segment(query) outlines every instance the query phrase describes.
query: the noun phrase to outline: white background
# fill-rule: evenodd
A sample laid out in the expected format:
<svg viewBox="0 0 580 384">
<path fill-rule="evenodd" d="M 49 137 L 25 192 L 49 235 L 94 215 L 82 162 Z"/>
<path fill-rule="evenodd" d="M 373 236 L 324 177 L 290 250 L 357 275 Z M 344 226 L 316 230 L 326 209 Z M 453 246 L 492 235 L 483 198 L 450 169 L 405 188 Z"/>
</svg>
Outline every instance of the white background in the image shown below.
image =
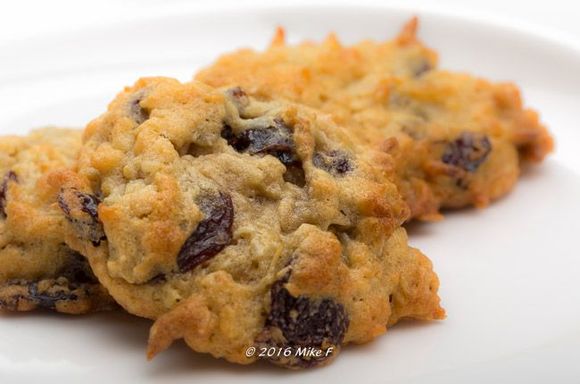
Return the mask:
<svg viewBox="0 0 580 384">
<path fill-rule="evenodd" d="M 223 7 L 230 3 L 237 4 L 247 3 L 252 4 L 260 3 L 273 5 L 280 2 L 273 0 L 268 1 L 242 0 L 233 1 L 217 0 L 203 1 L 189 0 L 100 0 L 96 1 L 68 0 L 22 0 L 14 1 L 0 0 L 0 45 L 6 42 L 38 36 L 51 32 L 68 31 L 72 33 L 91 25 L 103 25 L 137 19 L 151 15 L 180 12 L 199 7 L 208 8 Z M 501 20 L 513 25 L 524 25 L 574 44 L 580 45 L 580 23 L 578 19 L 580 12 L 580 3 L 576 0 L 555 0 L 545 1 L 523 0 L 397 0 L 347 0 L 341 1 L 307 0 L 283 1 L 284 4 L 365 4 L 399 6 L 419 10 L 436 10 L 485 19 Z"/>
</svg>

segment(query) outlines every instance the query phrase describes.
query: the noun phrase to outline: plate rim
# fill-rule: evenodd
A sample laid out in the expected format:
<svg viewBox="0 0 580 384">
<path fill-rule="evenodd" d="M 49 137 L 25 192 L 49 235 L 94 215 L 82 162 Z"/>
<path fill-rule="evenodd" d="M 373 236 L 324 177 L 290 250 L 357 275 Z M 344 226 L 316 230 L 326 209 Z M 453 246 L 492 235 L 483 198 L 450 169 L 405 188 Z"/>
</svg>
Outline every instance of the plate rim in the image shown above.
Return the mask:
<svg viewBox="0 0 580 384">
<path fill-rule="evenodd" d="M 322 0 L 280 0 L 274 4 L 266 0 L 247 0 L 243 1 L 221 0 L 209 4 L 198 2 L 185 4 L 178 3 L 182 7 L 174 6 L 168 11 L 156 12 L 160 9 L 154 9 L 131 20 L 116 20 L 100 24 L 93 24 L 79 29 L 83 31 L 92 32 L 104 29 L 120 27 L 128 22 L 148 22 L 170 17 L 184 17 L 188 15 L 214 14 L 233 13 L 250 13 L 258 11 L 268 13 L 282 13 L 286 11 L 329 9 L 339 12 L 354 10 L 376 11 L 380 12 L 393 11 L 400 13 L 406 12 L 412 15 L 431 17 L 437 17 L 462 22 L 474 23 L 481 27 L 497 29 L 505 32 L 528 36 L 571 51 L 580 58 L 580 42 L 570 33 L 513 17 L 509 17 L 487 11 L 471 11 L 444 9 L 431 5 L 421 4 L 412 5 L 394 4 L 381 4 L 371 0 L 357 0 L 357 4 L 342 0 L 332 3 Z M 32 44 L 41 41 L 63 37 L 68 35 L 67 31 L 53 31 L 46 33 L 7 41 L 0 44 L 0 51 L 23 43 Z"/>
</svg>

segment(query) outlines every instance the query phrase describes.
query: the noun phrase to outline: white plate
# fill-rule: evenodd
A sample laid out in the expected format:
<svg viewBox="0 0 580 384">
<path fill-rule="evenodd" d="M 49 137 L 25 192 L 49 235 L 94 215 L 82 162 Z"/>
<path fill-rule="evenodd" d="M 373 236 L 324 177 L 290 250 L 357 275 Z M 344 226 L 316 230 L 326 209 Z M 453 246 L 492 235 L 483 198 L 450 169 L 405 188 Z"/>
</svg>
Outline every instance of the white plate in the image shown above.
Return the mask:
<svg viewBox="0 0 580 384">
<path fill-rule="evenodd" d="M 242 367 L 191 352 L 182 345 L 175 346 L 148 364 L 144 355 L 149 322 L 118 313 L 73 317 L 50 314 L 8 315 L 0 317 L 0 382 L 80 382 L 227 382 L 235 380 L 240 383 L 283 382 L 428 382 L 432 383 L 493 382 L 579 382 L 580 366 L 577 361 L 580 348 L 580 260 L 577 247 L 578 231 L 574 219 L 580 216 L 580 175 L 578 103 L 580 52 L 521 30 L 430 13 L 420 13 L 422 38 L 441 53 L 443 67 L 467 71 L 499 80 L 513 80 L 522 86 L 528 103 L 539 109 L 558 139 L 558 153 L 543 165 L 525 174 L 515 191 L 485 211 L 468 210 L 447 215 L 445 222 L 411 226 L 411 241 L 431 257 L 442 282 L 440 291 L 449 319 L 435 323 L 405 323 L 392 328 L 387 335 L 367 345 L 346 348 L 338 360 L 328 367 L 304 372 L 289 372 L 264 364 Z M 172 15 L 115 26 L 26 41 L 0 48 L 0 133 L 25 132 L 31 127 L 49 124 L 81 126 L 104 110 L 107 102 L 125 85 L 144 75 L 166 75 L 188 80 L 197 68 L 212 61 L 218 54 L 242 46 L 265 47 L 276 25 L 286 26 L 292 41 L 308 38 L 320 39 L 332 29 L 349 43 L 365 37 L 390 38 L 413 12 L 378 8 L 304 8 L 272 9 L 247 7 L 239 10 Z"/>
</svg>

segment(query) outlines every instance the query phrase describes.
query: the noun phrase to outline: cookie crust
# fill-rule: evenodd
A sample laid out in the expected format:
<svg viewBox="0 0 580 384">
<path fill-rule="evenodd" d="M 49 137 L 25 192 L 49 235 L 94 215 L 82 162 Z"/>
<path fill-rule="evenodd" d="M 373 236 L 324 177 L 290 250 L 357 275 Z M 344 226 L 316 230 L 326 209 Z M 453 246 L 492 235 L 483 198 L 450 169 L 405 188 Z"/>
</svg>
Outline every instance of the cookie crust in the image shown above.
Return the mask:
<svg viewBox="0 0 580 384">
<path fill-rule="evenodd" d="M 344 344 L 369 342 L 401 318 L 438 319 L 445 317 L 437 296 L 438 280 L 427 257 L 407 245 L 406 231 L 399 226 L 408 218 L 408 207 L 384 172 L 391 156 L 360 150 L 348 133 L 335 126 L 327 116 L 295 104 L 253 101 L 241 88 L 217 90 L 200 83 L 183 83 L 167 78 L 142 79 L 121 93 L 110 105 L 108 111 L 87 126 L 77 172 L 64 177 L 63 201 L 65 207 L 79 206 L 78 193 L 98 198 L 98 221 L 105 236 L 97 245 L 85 235 L 92 215 L 89 209 L 73 209 L 66 243 L 87 256 L 94 272 L 113 297 L 130 313 L 156 320 L 150 332 L 148 355 L 152 357 L 182 337 L 192 349 L 246 365 L 257 359 L 244 353 L 249 346 L 307 346 L 336 351 L 326 359 L 269 359 L 288 368 L 304 368 L 330 362 Z M 384 166 L 371 166 L 370 161 L 384 161 Z"/>
<path fill-rule="evenodd" d="M 78 314 L 114 308 L 114 302 L 92 273 L 84 257 L 67 246 L 64 241 L 65 218 L 56 204 L 56 200 L 60 187 L 50 175 L 54 171 L 72 166 L 80 145 L 80 131 L 56 128 L 45 128 L 31 133 L 27 136 L 12 136 L 0 138 L 0 174 L 3 179 L 0 189 L 0 310 L 11 311 L 29 311 L 37 308 L 72 314 Z"/>
<path fill-rule="evenodd" d="M 304 104 L 332 115 L 335 122 L 353 131 L 361 144 L 385 151 L 394 157 L 396 176 L 394 180 L 410 207 L 412 219 L 437 220 L 441 218 L 440 209 L 470 206 L 483 207 L 507 193 L 514 187 L 521 170 L 526 164 L 540 162 L 553 148 L 553 139 L 540 121 L 536 112 L 523 106 L 518 88 L 510 83 L 494 83 L 472 76 L 438 69 L 437 54 L 417 38 L 418 20 L 414 18 L 408 22 L 394 40 L 385 42 L 366 41 L 350 46 L 342 45 L 334 34 L 321 44 L 308 42 L 293 46 L 285 43 L 283 30 L 279 29 L 270 47 L 262 52 L 245 49 L 224 55 L 211 65 L 198 73 L 195 78 L 213 86 L 240 86 L 259 99 L 283 99 Z M 472 143 L 483 140 L 489 141 L 489 150 L 481 161 L 469 162 L 479 148 L 465 145 L 459 153 L 465 157 L 457 162 L 446 161 L 447 154 L 466 138 Z"/>
</svg>

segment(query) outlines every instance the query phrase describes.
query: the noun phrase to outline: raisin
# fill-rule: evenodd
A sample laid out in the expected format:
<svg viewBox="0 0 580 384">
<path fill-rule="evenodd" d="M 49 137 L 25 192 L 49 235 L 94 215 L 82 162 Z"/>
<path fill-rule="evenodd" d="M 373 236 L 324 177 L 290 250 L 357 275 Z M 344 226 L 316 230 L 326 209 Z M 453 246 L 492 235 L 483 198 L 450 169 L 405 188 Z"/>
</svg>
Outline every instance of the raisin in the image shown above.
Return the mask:
<svg viewBox="0 0 580 384">
<path fill-rule="evenodd" d="M 12 171 L 8 171 L 4 176 L 1 183 L 0 184 L 0 217 L 5 217 L 6 215 L 5 209 L 7 194 L 8 185 L 10 181 L 17 181 L 17 175 Z"/>
<path fill-rule="evenodd" d="M 149 119 L 150 112 L 146 109 L 142 107 L 140 103 L 144 97 L 144 92 L 138 92 L 132 99 L 129 104 L 129 109 L 130 117 L 139 125 Z"/>
<path fill-rule="evenodd" d="M 230 127 L 226 127 L 225 132 L 221 135 L 229 141 L 227 142 L 239 152 L 247 152 L 251 154 L 269 154 L 279 159 L 285 165 L 289 165 L 299 161 L 295 153 L 295 147 L 291 131 L 285 123 L 280 119 L 274 119 L 273 125 L 263 128 L 253 128 L 245 130 L 238 135 L 234 135 Z"/>
<path fill-rule="evenodd" d="M 79 284 L 92 283 L 96 283 L 98 282 L 92 271 L 89 266 L 87 261 L 81 254 L 77 252 L 72 251 L 65 266 L 59 271 L 58 275 L 66 278 L 69 282 Z"/>
<path fill-rule="evenodd" d="M 52 290 L 40 291 L 38 288 L 38 284 L 34 283 L 31 283 L 28 288 L 29 299 L 35 302 L 38 307 L 41 308 L 54 310 L 57 302 L 60 301 L 73 301 L 78 299 L 78 296 L 76 294 L 62 290 L 55 289 L 51 291 Z"/>
<path fill-rule="evenodd" d="M 153 277 L 148 281 L 147 282 L 148 284 L 152 284 L 154 285 L 164 283 L 167 281 L 167 276 L 161 272 Z"/>
<path fill-rule="evenodd" d="M 226 140 L 226 142 L 236 150 L 237 138 L 232 129 L 230 125 L 224 124 L 224 125 L 221 132 L 221 137 Z"/>
<path fill-rule="evenodd" d="M 227 92 L 228 94 L 229 95 L 237 99 L 243 98 L 248 96 L 247 95 L 246 93 L 240 86 L 229 89 Z"/>
<path fill-rule="evenodd" d="M 75 188 L 67 188 L 61 190 L 57 200 L 60 207 L 68 221 L 73 224 L 79 236 L 84 239 L 91 241 L 94 246 L 100 245 L 100 242 L 106 238 L 101 224 L 99 220 L 97 210 L 100 200 L 97 196 L 79 191 Z"/>
<path fill-rule="evenodd" d="M 407 135 L 411 138 L 415 140 L 419 140 L 423 138 L 424 134 L 423 133 L 418 131 L 415 125 L 408 125 L 402 124 L 401 127 L 401 131 Z"/>
<path fill-rule="evenodd" d="M 16 280 L 11 280 L 0 286 L 0 310 L 18 311 L 39 308 L 54 310 L 58 301 L 73 301 L 79 298 L 77 294 L 72 291 L 77 287 L 63 285 L 63 283 L 52 279 L 36 281 L 18 279 Z"/>
<path fill-rule="evenodd" d="M 305 174 L 303 168 L 300 163 L 298 164 L 293 164 L 286 166 L 286 171 L 283 175 L 283 179 L 287 182 L 294 184 L 300 187 L 305 187 L 306 181 Z"/>
<path fill-rule="evenodd" d="M 292 132 L 282 119 L 276 118 L 270 126 L 263 128 L 251 128 L 244 131 L 237 135 L 233 132 L 231 126 L 225 125 L 221 135 L 237 152 L 246 152 L 253 155 L 258 154 L 266 155 L 267 154 L 275 157 L 286 166 L 287 171 L 283 178 L 288 182 L 292 182 L 300 186 L 304 186 L 304 172 L 302 168 L 302 164 L 295 151 L 295 144 L 292 137 Z"/>
<path fill-rule="evenodd" d="M 205 196 L 199 203 L 200 208 L 205 217 L 185 242 L 177 256 L 177 264 L 180 272 L 184 273 L 191 270 L 202 263 L 210 259 L 216 255 L 231 242 L 232 236 L 232 229 L 234 214 L 233 204 L 230 196 L 221 192 L 216 195 Z"/>
<path fill-rule="evenodd" d="M 90 215 L 93 220 L 98 220 L 98 213 L 97 208 L 100 201 L 96 196 L 89 194 L 78 192 L 77 195 L 81 203 L 81 210 L 86 213 Z"/>
<path fill-rule="evenodd" d="M 442 161 L 447 164 L 457 167 L 469 172 L 475 171 L 487 158 L 492 148 L 491 142 L 487 136 L 480 133 L 464 132 L 457 138 L 448 144 L 446 149 L 442 157 Z"/>
<path fill-rule="evenodd" d="M 340 150 L 332 150 L 327 152 L 316 152 L 314 155 L 312 160 L 315 167 L 322 169 L 331 174 L 335 176 L 342 176 L 348 172 L 352 171 L 353 167 L 352 163 L 348 154 Z"/>
<path fill-rule="evenodd" d="M 432 65 L 431 64 L 428 60 L 424 59 L 422 59 L 415 63 L 412 67 L 413 76 L 417 78 L 422 76 L 425 73 L 433 69 Z"/>
<path fill-rule="evenodd" d="M 266 328 L 276 328 L 280 330 L 284 339 L 284 347 L 289 347 L 295 350 L 299 348 L 316 348 L 324 351 L 333 345 L 339 347 L 342 343 L 349 324 L 349 320 L 344 306 L 329 298 L 314 299 L 303 295 L 295 297 L 284 287 L 290 277 L 288 276 L 274 283 L 271 288 L 271 307 L 265 323 Z M 319 357 L 300 357 L 286 361 L 283 363 L 297 366 L 306 367 L 317 365 L 330 356 L 324 353 Z M 271 339 L 268 343 L 280 344 Z"/>
<path fill-rule="evenodd" d="M 226 94 L 235 105 L 238 110 L 241 110 L 248 106 L 250 102 L 249 98 L 245 91 L 240 87 L 236 87 L 226 90 Z"/>
</svg>

